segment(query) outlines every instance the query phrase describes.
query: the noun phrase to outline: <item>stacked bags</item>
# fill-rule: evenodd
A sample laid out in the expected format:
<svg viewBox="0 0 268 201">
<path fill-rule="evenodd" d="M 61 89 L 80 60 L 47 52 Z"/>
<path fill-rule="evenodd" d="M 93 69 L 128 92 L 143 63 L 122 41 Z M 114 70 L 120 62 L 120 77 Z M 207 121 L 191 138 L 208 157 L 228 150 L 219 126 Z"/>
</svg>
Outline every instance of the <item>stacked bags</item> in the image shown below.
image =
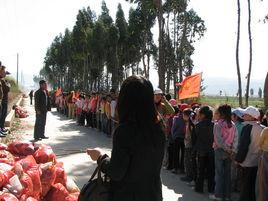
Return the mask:
<svg viewBox="0 0 268 201">
<path fill-rule="evenodd" d="M 24 142 L 16 141 L 11 143 L 7 146 L 3 144 L 0 144 L 0 201 L 77 201 L 79 194 L 79 189 L 72 180 L 68 179 L 63 166 L 63 163 L 57 162 L 56 157 L 51 147 L 46 145 L 35 145 L 30 142 Z"/>
</svg>

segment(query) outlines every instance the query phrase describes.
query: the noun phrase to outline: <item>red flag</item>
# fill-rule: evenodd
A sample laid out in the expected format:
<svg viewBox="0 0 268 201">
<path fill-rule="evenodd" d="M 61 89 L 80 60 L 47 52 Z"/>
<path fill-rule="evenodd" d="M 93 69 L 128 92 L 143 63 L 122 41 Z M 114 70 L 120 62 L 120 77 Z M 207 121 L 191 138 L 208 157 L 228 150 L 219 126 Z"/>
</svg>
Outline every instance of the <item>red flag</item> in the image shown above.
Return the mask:
<svg viewBox="0 0 268 201">
<path fill-rule="evenodd" d="M 202 78 L 202 73 L 198 73 L 187 77 L 180 83 L 179 84 L 180 88 L 179 93 L 179 100 L 190 98 L 192 98 L 199 97 L 200 93 L 201 82 Z"/>
</svg>

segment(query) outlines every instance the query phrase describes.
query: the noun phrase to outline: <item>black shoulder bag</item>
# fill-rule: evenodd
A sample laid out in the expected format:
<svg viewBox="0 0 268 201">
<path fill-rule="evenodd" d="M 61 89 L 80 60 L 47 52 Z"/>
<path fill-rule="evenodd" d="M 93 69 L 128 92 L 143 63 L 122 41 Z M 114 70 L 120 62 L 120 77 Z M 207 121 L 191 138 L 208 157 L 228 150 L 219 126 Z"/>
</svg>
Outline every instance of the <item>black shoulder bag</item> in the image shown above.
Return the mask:
<svg viewBox="0 0 268 201">
<path fill-rule="evenodd" d="M 106 174 L 103 178 L 102 175 L 101 170 L 100 168 L 102 164 L 102 161 L 95 170 L 90 179 L 83 187 L 78 198 L 78 201 L 109 201 L 110 199 L 110 181 L 108 180 Z M 96 175 L 98 176 L 96 177 L 98 178 L 94 179 Z"/>
</svg>

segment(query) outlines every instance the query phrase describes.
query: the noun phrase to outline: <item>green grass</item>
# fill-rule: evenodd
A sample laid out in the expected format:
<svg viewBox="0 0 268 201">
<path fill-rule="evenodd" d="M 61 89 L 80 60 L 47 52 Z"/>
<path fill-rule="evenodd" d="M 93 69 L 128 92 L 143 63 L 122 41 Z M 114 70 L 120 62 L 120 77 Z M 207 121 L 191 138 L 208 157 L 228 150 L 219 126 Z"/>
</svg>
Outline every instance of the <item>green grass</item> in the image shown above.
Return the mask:
<svg viewBox="0 0 268 201">
<path fill-rule="evenodd" d="M 201 96 L 200 99 L 200 103 L 202 103 L 202 105 L 208 105 L 214 107 L 216 107 L 222 104 L 228 104 L 232 106 L 234 108 L 239 106 L 239 104 L 238 97 L 222 96 Z M 254 106 L 259 108 L 263 108 L 264 106 L 264 100 L 256 97 L 250 97 L 249 100 L 249 105 Z M 245 103 L 245 99 L 243 97 L 243 103 Z"/>
<path fill-rule="evenodd" d="M 14 93 L 21 93 L 19 85 L 18 86 L 14 78 L 10 77 L 6 77 L 5 79 L 10 83 L 11 87 L 10 91 Z"/>
</svg>

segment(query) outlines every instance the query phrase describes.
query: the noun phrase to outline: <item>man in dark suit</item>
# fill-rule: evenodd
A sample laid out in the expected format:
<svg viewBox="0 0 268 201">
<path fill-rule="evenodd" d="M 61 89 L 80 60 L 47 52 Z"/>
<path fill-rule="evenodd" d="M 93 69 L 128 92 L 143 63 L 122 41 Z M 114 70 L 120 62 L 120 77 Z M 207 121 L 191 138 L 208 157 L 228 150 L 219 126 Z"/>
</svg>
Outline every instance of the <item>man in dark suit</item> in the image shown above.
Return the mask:
<svg viewBox="0 0 268 201">
<path fill-rule="evenodd" d="M 40 89 L 35 92 L 35 96 L 34 97 L 35 103 L 36 119 L 34 131 L 34 138 L 36 141 L 44 139 L 48 139 L 49 138 L 45 136 L 45 127 L 46 123 L 47 111 L 49 111 L 51 110 L 50 103 L 50 99 L 47 90 L 47 84 L 45 80 L 41 80 L 39 83 L 40 87 Z"/>
<path fill-rule="evenodd" d="M 10 84 L 5 79 L 7 75 L 9 75 L 11 74 L 7 71 L 5 66 L 2 66 L 0 70 L 0 80 L 2 88 L 3 95 L 2 102 L 2 108 L 0 120 L 0 131 L 2 134 L 6 134 L 8 131 L 9 130 L 5 129 L 5 121 L 7 116 L 8 108 L 8 94 L 10 90 Z"/>
</svg>

